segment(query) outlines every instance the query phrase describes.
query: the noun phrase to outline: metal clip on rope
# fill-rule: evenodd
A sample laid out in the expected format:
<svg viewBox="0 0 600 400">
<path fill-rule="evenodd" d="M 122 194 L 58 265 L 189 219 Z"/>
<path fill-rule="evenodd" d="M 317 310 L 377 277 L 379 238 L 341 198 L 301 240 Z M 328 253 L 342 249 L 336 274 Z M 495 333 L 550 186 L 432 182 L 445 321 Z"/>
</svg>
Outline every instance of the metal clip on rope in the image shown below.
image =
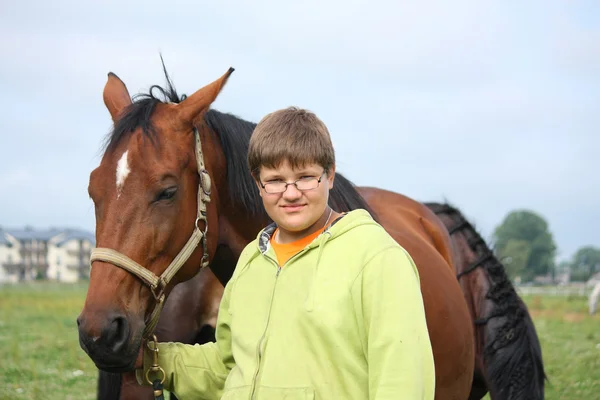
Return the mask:
<svg viewBox="0 0 600 400">
<path fill-rule="evenodd" d="M 156 336 L 152 334 L 152 340 L 148 341 L 146 345 L 147 345 L 148 349 L 153 352 L 152 363 L 151 367 L 146 371 L 146 381 L 153 386 L 154 390 L 154 396 L 156 400 L 164 400 L 163 385 L 166 375 L 164 370 L 159 366 L 158 361 L 158 354 L 159 350 Z M 157 373 L 157 377 L 153 380 L 150 379 L 150 375 L 153 373 Z"/>
</svg>

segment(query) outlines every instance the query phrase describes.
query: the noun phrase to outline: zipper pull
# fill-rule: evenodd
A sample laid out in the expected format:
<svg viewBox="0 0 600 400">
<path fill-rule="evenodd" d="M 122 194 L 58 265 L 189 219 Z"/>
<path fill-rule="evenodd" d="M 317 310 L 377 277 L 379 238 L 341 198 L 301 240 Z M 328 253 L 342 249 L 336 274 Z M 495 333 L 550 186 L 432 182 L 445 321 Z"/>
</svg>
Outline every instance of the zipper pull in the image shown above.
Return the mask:
<svg viewBox="0 0 600 400">
<path fill-rule="evenodd" d="M 277 272 L 276 274 L 276 278 L 278 277 L 281 270 L 282 269 L 281 266 L 278 266 Z"/>
</svg>

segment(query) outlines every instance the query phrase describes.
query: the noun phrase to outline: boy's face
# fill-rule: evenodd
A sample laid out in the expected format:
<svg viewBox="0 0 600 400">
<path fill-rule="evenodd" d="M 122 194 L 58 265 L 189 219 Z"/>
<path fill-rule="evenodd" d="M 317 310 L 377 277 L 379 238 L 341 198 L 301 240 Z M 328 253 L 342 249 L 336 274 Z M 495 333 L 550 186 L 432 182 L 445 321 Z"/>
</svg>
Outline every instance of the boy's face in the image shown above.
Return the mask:
<svg viewBox="0 0 600 400">
<path fill-rule="evenodd" d="M 288 162 L 284 161 L 278 168 L 261 167 L 258 185 L 266 212 L 279 227 L 289 232 L 298 232 L 308 229 L 323 215 L 328 203 L 329 191 L 333 186 L 335 171 L 334 167 L 326 174 L 323 167 L 317 164 L 310 164 L 294 170 Z M 268 184 L 285 182 L 290 183 L 300 180 L 297 184 L 301 187 L 315 187 L 317 179 L 322 179 L 314 189 L 301 191 L 293 184 L 288 185 L 283 193 L 267 193 L 273 190 L 273 185 Z"/>
</svg>

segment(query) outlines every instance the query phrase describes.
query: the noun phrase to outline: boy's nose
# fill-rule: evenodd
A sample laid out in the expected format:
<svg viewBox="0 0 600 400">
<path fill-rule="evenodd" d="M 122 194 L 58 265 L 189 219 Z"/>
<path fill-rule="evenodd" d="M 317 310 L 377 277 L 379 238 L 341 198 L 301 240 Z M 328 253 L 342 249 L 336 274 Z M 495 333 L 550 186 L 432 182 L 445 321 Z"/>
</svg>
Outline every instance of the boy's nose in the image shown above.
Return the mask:
<svg viewBox="0 0 600 400">
<path fill-rule="evenodd" d="M 290 184 L 283 193 L 283 197 L 287 200 L 297 199 L 298 198 L 302 196 L 302 192 L 299 190 L 297 188 L 294 184 Z"/>
</svg>

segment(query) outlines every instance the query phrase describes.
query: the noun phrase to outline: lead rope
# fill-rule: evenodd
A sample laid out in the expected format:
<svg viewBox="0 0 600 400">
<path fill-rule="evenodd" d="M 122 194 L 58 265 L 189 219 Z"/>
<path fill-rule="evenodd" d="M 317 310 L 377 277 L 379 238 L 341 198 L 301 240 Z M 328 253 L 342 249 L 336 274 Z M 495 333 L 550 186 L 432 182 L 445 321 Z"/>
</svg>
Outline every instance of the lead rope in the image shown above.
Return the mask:
<svg viewBox="0 0 600 400">
<path fill-rule="evenodd" d="M 164 400 L 164 396 L 163 385 L 166 375 L 164 370 L 159 366 L 158 361 L 158 354 L 159 350 L 156 336 L 152 334 L 152 340 L 147 342 L 147 346 L 149 350 L 153 352 L 153 362 L 150 368 L 146 372 L 146 378 L 147 382 L 152 384 L 154 392 L 154 396 L 155 400 Z M 150 379 L 150 373 L 158 373 L 157 377 L 153 380 Z"/>
</svg>

